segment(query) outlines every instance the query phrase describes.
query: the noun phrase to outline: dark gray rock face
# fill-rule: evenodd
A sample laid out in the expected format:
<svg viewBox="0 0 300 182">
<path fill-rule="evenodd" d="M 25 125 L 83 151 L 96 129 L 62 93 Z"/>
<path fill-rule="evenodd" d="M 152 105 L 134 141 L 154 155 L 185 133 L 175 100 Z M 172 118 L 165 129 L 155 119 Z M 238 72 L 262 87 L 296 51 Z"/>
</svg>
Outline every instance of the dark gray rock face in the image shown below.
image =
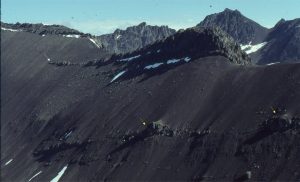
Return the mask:
<svg viewBox="0 0 300 182">
<path fill-rule="evenodd" d="M 273 62 L 300 62 L 300 18 L 298 18 L 293 20 L 287 21 L 282 20 L 278 22 L 268 35 L 265 41 L 269 43 L 261 49 L 258 53 L 258 64 L 267 64 Z"/>
<path fill-rule="evenodd" d="M 226 9 L 222 12 L 218 13 L 207 16 L 204 20 L 197 25 L 198 26 L 210 27 L 217 26 L 219 27 L 230 35 L 240 44 L 247 44 L 252 41 L 252 44 L 260 43 L 266 36 L 268 32 L 268 29 L 262 26 L 250 19 L 244 16 L 237 10 L 234 10 Z"/>
<path fill-rule="evenodd" d="M 60 25 L 45 25 L 41 23 L 37 24 L 23 23 L 10 24 L 1 22 L 1 27 L 4 28 L 12 29 L 16 30 L 20 30 L 25 32 L 29 32 L 41 35 L 77 35 L 81 36 L 85 35 L 85 34 L 76 30 Z"/>
<path fill-rule="evenodd" d="M 161 40 L 177 32 L 173 29 L 171 29 L 166 26 L 154 26 L 146 25 L 146 23 L 142 23 L 136 26 L 129 27 L 125 30 L 122 30 L 118 29 L 114 32 L 115 33 L 98 36 L 96 38 L 97 42 L 103 46 L 108 51 L 112 53 L 118 53 L 116 54 L 132 52 L 133 51 L 155 42 L 156 41 Z"/>
</svg>

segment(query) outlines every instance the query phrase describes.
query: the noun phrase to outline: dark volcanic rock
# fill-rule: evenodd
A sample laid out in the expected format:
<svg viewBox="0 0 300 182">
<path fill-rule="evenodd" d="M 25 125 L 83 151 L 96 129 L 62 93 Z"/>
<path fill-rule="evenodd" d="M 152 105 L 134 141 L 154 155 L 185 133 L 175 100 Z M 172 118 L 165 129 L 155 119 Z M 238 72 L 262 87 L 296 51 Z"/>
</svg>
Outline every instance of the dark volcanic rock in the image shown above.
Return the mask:
<svg viewBox="0 0 300 182">
<path fill-rule="evenodd" d="M 253 44 L 259 43 L 263 41 L 263 40 L 266 36 L 268 32 L 268 29 L 262 26 L 250 19 L 244 16 L 237 10 L 234 10 L 226 9 L 222 12 L 218 13 L 207 16 L 204 20 L 197 25 L 198 26 L 210 27 L 217 26 L 219 27 L 230 35 L 240 44 L 249 44 L 250 41 Z"/>
<path fill-rule="evenodd" d="M 300 18 L 288 21 L 280 20 L 268 35 L 265 41 L 269 43 L 265 46 L 257 53 L 258 58 L 258 64 L 266 64 L 274 62 L 300 62 Z"/>
<path fill-rule="evenodd" d="M 131 52 L 138 49 L 155 42 L 156 41 L 161 40 L 177 32 L 173 29 L 171 29 L 166 26 L 153 26 L 147 25 L 144 22 L 136 26 L 129 27 L 125 30 L 123 30 L 117 29 L 114 33 L 110 34 L 103 35 L 96 37 L 97 42 L 106 48 L 109 52 L 114 53 L 126 53 Z"/>
<path fill-rule="evenodd" d="M 50 25 L 38 24 L 22 23 L 10 24 L 1 22 L 1 27 L 15 30 L 20 30 L 25 32 L 29 32 L 41 35 L 69 35 L 88 36 L 88 35 L 73 29 L 60 25 Z"/>
</svg>

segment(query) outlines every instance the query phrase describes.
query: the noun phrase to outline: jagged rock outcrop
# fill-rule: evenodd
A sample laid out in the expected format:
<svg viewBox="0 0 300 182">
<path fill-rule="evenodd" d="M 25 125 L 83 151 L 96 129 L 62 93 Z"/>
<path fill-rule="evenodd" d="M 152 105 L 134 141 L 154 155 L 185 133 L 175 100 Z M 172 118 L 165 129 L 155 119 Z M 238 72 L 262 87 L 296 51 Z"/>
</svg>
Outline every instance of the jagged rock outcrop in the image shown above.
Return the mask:
<svg viewBox="0 0 300 182">
<path fill-rule="evenodd" d="M 257 57 L 258 64 L 266 64 L 274 62 L 300 62 L 300 18 L 295 19 L 290 21 L 280 20 L 271 31 L 266 38 L 265 41 L 269 43 L 265 46 L 257 52 Z"/>
<path fill-rule="evenodd" d="M 195 27 L 177 33 L 165 39 L 142 49 L 129 54 L 113 56 L 111 60 L 116 63 L 114 64 L 120 65 L 118 70 L 119 74 L 115 76 L 112 81 L 122 76 L 122 78 L 131 78 L 146 73 L 153 74 L 168 70 L 177 66 L 183 64 L 205 57 L 212 56 L 225 56 L 231 63 L 245 65 L 250 64 L 250 59 L 245 52 L 241 50 L 239 45 L 227 34 L 218 27 L 209 28 L 199 27 Z"/>
<path fill-rule="evenodd" d="M 110 34 L 102 35 L 96 37 L 96 41 L 103 46 L 107 50 L 112 53 L 126 53 L 131 52 L 150 44 L 155 42 L 156 41 L 161 40 L 177 32 L 173 29 L 169 28 L 166 26 L 154 26 L 148 25 L 144 22 L 136 26 L 129 27 L 125 30 L 123 30 L 117 29 L 114 33 Z"/>
<path fill-rule="evenodd" d="M 217 26 L 219 27 L 233 37 L 235 41 L 236 41 L 240 44 L 249 44 L 250 42 L 253 44 L 261 43 L 266 36 L 268 32 L 268 29 L 262 26 L 250 19 L 244 16 L 237 10 L 231 10 L 226 8 L 223 12 L 218 13 L 207 16 L 204 20 L 196 26 L 211 27 Z"/>
</svg>

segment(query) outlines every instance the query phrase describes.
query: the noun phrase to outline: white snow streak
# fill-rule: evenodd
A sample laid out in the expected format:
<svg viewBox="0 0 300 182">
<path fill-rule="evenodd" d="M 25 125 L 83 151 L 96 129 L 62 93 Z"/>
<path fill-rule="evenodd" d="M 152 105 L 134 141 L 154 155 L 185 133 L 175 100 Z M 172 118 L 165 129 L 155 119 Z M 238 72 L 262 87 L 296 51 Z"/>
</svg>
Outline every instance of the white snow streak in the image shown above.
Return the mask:
<svg viewBox="0 0 300 182">
<path fill-rule="evenodd" d="M 117 35 L 115 39 L 117 40 L 117 39 L 121 38 L 121 35 Z"/>
<path fill-rule="evenodd" d="M 90 38 L 89 39 L 94 45 L 100 49 L 100 47 L 96 42 L 94 39 Z"/>
<path fill-rule="evenodd" d="M 185 62 L 189 62 L 191 59 L 192 58 L 186 57 L 184 59 Z"/>
<path fill-rule="evenodd" d="M 37 176 L 43 172 L 41 171 L 40 171 L 37 173 L 28 180 L 28 182 L 30 181 Z"/>
<path fill-rule="evenodd" d="M 62 170 L 59 172 L 57 176 L 50 181 L 51 182 L 58 182 L 59 180 L 62 176 L 66 170 L 68 166 L 67 164 L 66 166 L 64 166 Z"/>
<path fill-rule="evenodd" d="M 188 62 L 192 59 L 189 57 L 184 57 L 186 58 L 172 59 L 167 61 L 167 64 L 173 64 L 178 62 L 182 60 L 186 62 Z"/>
<path fill-rule="evenodd" d="M 65 139 L 69 137 L 73 131 L 69 131 L 69 132 L 65 134 Z"/>
<path fill-rule="evenodd" d="M 142 55 L 138 55 L 136 56 L 132 56 L 134 57 L 125 58 L 117 61 L 124 62 L 122 61 L 126 62 L 128 61 L 128 62 L 138 58 Z"/>
<path fill-rule="evenodd" d="M 268 66 L 280 63 L 281 62 L 275 62 L 267 64 L 267 66 Z"/>
<path fill-rule="evenodd" d="M 6 162 L 4 166 L 8 165 L 9 164 L 14 160 L 12 159 L 10 159 L 10 160 Z"/>
<path fill-rule="evenodd" d="M 20 32 L 21 30 L 16 29 L 12 29 L 6 28 L 1 27 L 1 30 L 3 30 L 15 32 Z"/>
<path fill-rule="evenodd" d="M 123 71 L 119 73 L 111 80 L 111 82 L 109 83 L 111 83 L 117 79 L 125 73 L 127 71 Z"/>
<path fill-rule="evenodd" d="M 167 64 L 173 64 L 178 62 L 182 59 L 171 59 L 167 61 Z"/>
<path fill-rule="evenodd" d="M 149 65 L 144 68 L 145 69 L 153 69 L 158 67 L 162 65 L 163 64 L 165 63 L 154 63 L 156 64 Z"/>
<path fill-rule="evenodd" d="M 241 49 L 243 50 L 248 54 L 253 53 L 257 51 L 267 44 L 267 42 L 259 43 L 261 44 L 251 45 L 251 41 L 248 45 L 241 45 Z"/>
<path fill-rule="evenodd" d="M 96 42 L 94 39 L 90 38 L 89 39 L 97 48 L 101 48 L 100 47 Z"/>
<path fill-rule="evenodd" d="M 80 35 L 71 34 L 69 35 L 63 35 L 63 37 L 76 38 L 80 38 Z"/>
</svg>

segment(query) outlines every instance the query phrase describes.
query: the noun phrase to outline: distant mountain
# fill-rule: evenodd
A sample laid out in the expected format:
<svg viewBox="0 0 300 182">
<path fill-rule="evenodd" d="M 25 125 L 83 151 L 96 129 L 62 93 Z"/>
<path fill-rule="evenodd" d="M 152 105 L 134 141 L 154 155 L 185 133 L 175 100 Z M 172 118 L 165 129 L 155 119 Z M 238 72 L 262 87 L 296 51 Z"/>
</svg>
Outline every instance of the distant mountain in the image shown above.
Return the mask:
<svg viewBox="0 0 300 182">
<path fill-rule="evenodd" d="M 166 26 L 152 26 L 148 25 L 144 22 L 136 26 L 129 27 L 125 30 L 122 30 L 118 29 L 113 32 L 115 33 L 102 35 L 95 38 L 98 44 L 102 45 L 106 50 L 112 53 L 118 53 L 116 54 L 132 52 L 133 51 L 146 46 L 159 40 L 161 40 L 177 32 L 173 29 L 169 28 Z"/>
<path fill-rule="evenodd" d="M 268 35 L 265 40 L 267 43 L 263 48 L 253 55 L 259 64 L 266 64 L 274 62 L 300 62 L 300 18 L 295 19 L 290 21 L 280 20 L 271 31 Z"/>
<path fill-rule="evenodd" d="M 5 30 L 16 31 L 21 31 L 33 33 L 41 35 L 63 35 L 71 37 L 74 36 L 74 37 L 78 37 L 86 35 L 88 35 L 73 29 L 60 25 L 45 25 L 41 23 L 37 24 L 25 23 L 20 23 L 12 24 L 1 22 L 1 29 Z"/>
<path fill-rule="evenodd" d="M 244 16 L 237 10 L 231 10 L 226 8 L 223 12 L 218 13 L 210 15 L 209 15 L 201 22 L 196 26 L 210 27 L 217 26 L 219 27 L 230 35 L 240 44 L 255 44 L 260 43 L 263 41 L 267 34 L 269 30 L 266 28 L 260 25 L 254 21 Z"/>
<path fill-rule="evenodd" d="M 144 22 L 136 26 L 129 27 L 125 30 L 116 29 L 113 34 L 106 34 L 98 36 L 93 36 L 90 34 L 85 34 L 77 30 L 73 29 L 60 25 L 47 25 L 41 24 L 19 23 L 13 24 L 5 23 L 1 22 L 1 29 L 4 30 L 19 32 L 20 31 L 24 32 L 28 32 L 36 34 L 43 36 L 50 35 L 60 35 L 60 36 L 77 38 L 82 37 L 88 37 L 95 45 L 111 54 L 122 54 L 131 52 L 163 39 L 175 33 L 176 31 L 166 26 L 152 26 L 148 25 Z"/>
</svg>

